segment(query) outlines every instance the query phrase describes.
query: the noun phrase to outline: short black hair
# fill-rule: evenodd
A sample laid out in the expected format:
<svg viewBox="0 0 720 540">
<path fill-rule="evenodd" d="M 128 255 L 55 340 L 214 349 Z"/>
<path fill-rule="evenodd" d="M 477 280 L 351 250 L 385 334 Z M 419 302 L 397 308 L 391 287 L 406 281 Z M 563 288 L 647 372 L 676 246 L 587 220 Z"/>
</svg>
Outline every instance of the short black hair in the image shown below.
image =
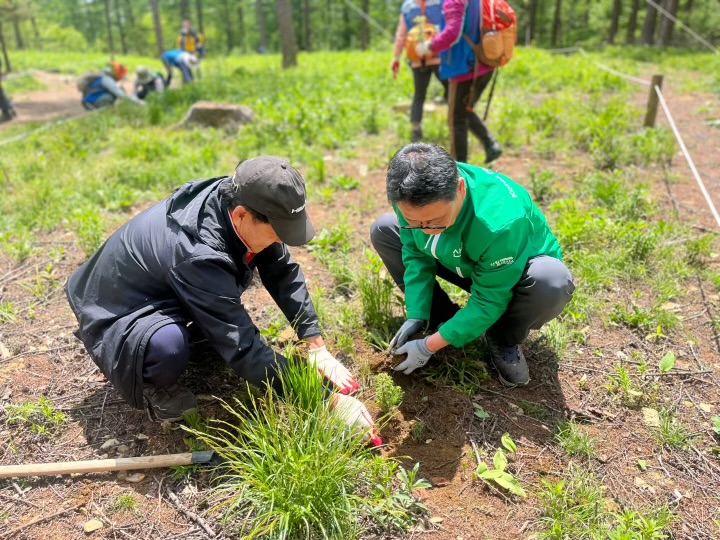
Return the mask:
<svg viewBox="0 0 720 540">
<path fill-rule="evenodd" d="M 269 223 L 269 217 L 254 210 L 242 201 L 242 193 L 233 185 L 232 176 L 222 180 L 219 186 L 219 193 L 222 199 L 230 211 L 234 210 L 238 206 L 243 206 L 250 214 L 256 222 L 265 223 Z"/>
<path fill-rule="evenodd" d="M 423 206 L 438 201 L 453 201 L 456 195 L 459 173 L 456 162 L 448 152 L 439 145 L 423 143 L 410 143 L 399 150 L 389 162 L 386 183 L 388 201 L 392 204 L 402 201 L 415 206 Z"/>
</svg>

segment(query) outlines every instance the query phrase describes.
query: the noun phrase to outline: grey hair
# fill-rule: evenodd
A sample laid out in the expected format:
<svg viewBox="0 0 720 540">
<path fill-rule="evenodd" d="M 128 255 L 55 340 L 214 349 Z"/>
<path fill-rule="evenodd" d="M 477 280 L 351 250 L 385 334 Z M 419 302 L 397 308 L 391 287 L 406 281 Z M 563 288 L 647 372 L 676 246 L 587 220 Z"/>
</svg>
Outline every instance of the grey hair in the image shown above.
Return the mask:
<svg viewBox="0 0 720 540">
<path fill-rule="evenodd" d="M 423 143 L 411 143 L 400 149 L 389 162 L 386 183 L 388 201 L 392 204 L 402 201 L 415 206 L 422 206 L 439 201 L 453 201 L 457 190 L 459 173 L 456 163 L 449 153 L 439 145 Z"/>
</svg>

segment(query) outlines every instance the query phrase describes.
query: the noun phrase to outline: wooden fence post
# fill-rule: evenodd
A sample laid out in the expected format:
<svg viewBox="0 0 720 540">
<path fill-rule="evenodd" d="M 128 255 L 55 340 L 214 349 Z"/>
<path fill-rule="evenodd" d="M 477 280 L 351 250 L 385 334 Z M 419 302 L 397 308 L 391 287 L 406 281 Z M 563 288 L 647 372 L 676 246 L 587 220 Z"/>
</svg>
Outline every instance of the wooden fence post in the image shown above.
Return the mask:
<svg viewBox="0 0 720 540">
<path fill-rule="evenodd" d="M 644 127 L 654 127 L 655 124 L 659 99 L 656 92 L 655 87 L 662 88 L 663 75 L 653 75 L 650 87 L 650 91 L 647 105 L 647 109 L 644 122 Z"/>
</svg>

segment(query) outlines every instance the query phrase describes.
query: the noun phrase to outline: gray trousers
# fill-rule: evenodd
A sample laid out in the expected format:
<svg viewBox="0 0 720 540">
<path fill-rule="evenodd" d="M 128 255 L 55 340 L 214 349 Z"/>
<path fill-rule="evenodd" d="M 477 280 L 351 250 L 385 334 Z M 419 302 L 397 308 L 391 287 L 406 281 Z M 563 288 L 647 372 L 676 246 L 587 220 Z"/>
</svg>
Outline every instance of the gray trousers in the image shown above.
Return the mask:
<svg viewBox="0 0 720 540">
<path fill-rule="evenodd" d="M 501 345 L 509 346 L 523 343 L 527 338 L 531 329 L 538 329 L 559 315 L 567 303 L 571 300 L 575 288 L 570 271 L 560 260 L 547 256 L 537 256 L 529 260 L 521 278 L 513 288 L 513 296 L 504 314 L 485 333 Z M 402 259 L 402 244 L 400 238 L 399 223 L 395 214 L 388 213 L 380 216 L 371 226 L 371 241 L 393 279 L 400 289 L 404 291 L 404 278 L 405 268 Z M 429 325 L 431 330 L 448 320 L 460 309 L 451 300 L 436 280 L 432 294 L 432 301 Z M 462 278 L 452 271 L 438 263 L 436 275 L 469 292 L 473 281 L 468 278 Z"/>
</svg>

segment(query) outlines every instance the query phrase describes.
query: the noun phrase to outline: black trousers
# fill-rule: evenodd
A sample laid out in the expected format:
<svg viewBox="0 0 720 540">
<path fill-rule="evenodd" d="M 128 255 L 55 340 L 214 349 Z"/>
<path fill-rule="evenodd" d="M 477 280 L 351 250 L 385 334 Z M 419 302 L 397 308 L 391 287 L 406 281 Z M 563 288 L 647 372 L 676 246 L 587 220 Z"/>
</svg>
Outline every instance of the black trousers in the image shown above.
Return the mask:
<svg viewBox="0 0 720 540">
<path fill-rule="evenodd" d="M 468 156 L 468 129 L 483 143 L 485 151 L 493 140 L 487 127 L 477 113 L 473 109 L 486 87 L 492 79 L 493 70 L 477 78 L 459 82 L 450 82 L 449 86 L 448 109 L 448 122 L 451 144 L 451 154 L 458 162 L 467 162 Z"/>
<path fill-rule="evenodd" d="M 8 120 L 14 116 L 13 112 L 13 108 L 7 96 L 4 91 L 1 85 L 0 87 L 0 115 L 4 120 Z"/>
<path fill-rule="evenodd" d="M 414 85 L 414 94 L 411 107 L 411 122 L 419 124 L 422 122 L 423 112 L 423 107 L 426 97 L 428 88 L 433 75 L 443 85 L 444 91 L 444 96 L 447 100 L 448 88 L 448 81 L 440 79 L 438 64 L 431 66 L 421 66 L 416 68 L 412 68 Z"/>
</svg>

